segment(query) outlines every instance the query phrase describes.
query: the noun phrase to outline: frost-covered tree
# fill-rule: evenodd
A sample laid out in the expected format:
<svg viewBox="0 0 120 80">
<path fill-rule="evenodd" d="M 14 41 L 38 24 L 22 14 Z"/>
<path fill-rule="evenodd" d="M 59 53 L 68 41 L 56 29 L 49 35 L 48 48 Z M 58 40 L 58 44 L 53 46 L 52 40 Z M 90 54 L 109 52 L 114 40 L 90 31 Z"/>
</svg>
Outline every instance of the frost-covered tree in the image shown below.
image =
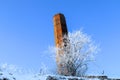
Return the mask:
<svg viewBox="0 0 120 80">
<path fill-rule="evenodd" d="M 77 76 L 83 76 L 88 68 L 87 66 L 88 62 L 92 61 L 94 56 L 94 53 L 96 53 L 98 49 L 98 48 L 95 44 L 94 46 L 94 42 L 95 41 L 91 40 L 91 37 L 84 33 L 80 30 L 81 31 L 71 32 L 73 33 L 68 33 L 68 35 L 64 35 L 63 40 L 64 40 L 62 44 L 58 49 L 58 46 L 56 50 L 62 53 L 57 53 L 57 58 L 59 55 L 59 60 L 57 61 L 57 65 L 62 65 L 61 70 L 60 76 L 61 75 Z"/>
</svg>

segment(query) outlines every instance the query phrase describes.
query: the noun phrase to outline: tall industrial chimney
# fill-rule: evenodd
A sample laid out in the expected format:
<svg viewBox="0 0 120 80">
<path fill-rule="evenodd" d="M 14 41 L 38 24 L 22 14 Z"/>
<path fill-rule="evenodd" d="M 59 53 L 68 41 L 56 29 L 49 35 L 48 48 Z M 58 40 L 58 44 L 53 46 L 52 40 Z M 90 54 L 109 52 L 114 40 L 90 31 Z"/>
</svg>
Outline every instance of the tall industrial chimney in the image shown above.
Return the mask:
<svg viewBox="0 0 120 80">
<path fill-rule="evenodd" d="M 53 18 L 54 22 L 54 29 L 55 43 L 56 47 L 60 48 L 60 47 L 64 41 L 63 39 L 64 35 L 68 35 L 68 32 L 65 18 L 63 14 L 59 13 L 60 14 L 56 14 Z M 57 67 L 58 73 L 63 75 L 67 74 L 66 68 L 64 67 L 63 66 L 60 62 L 59 64 L 60 60 L 60 55 L 58 54 L 63 54 L 64 51 L 57 51 L 56 53 L 56 57 Z"/>
</svg>

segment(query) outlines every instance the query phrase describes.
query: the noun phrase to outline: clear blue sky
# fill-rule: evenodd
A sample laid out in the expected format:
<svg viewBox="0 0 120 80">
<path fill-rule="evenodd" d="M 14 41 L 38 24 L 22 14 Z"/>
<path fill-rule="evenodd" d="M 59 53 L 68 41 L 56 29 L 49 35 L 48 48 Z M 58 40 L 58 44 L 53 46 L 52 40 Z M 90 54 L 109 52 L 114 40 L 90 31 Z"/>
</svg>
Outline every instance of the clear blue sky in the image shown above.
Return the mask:
<svg viewBox="0 0 120 80">
<path fill-rule="evenodd" d="M 47 50 L 49 45 L 54 45 L 53 21 L 52 19 L 54 15 L 54 14 L 59 13 L 59 12 L 64 14 L 66 18 L 67 22 L 68 29 L 70 32 L 73 31 L 80 29 L 82 27 L 84 32 L 90 35 L 92 35 L 92 37 L 96 42 L 100 43 L 101 50 L 102 51 L 98 53 L 96 57 L 96 61 L 94 62 L 90 68 L 89 72 L 92 73 L 96 73 L 101 74 L 103 69 L 104 70 L 106 75 L 110 76 L 111 77 L 119 77 L 120 75 L 120 44 L 120 1 L 118 0 L 0 0 L 0 63 L 6 63 L 13 64 L 27 68 L 30 68 L 39 69 L 41 63 L 47 64 L 46 65 L 51 68 L 54 63 L 53 59 L 50 58 L 51 54 L 44 52 Z"/>
</svg>

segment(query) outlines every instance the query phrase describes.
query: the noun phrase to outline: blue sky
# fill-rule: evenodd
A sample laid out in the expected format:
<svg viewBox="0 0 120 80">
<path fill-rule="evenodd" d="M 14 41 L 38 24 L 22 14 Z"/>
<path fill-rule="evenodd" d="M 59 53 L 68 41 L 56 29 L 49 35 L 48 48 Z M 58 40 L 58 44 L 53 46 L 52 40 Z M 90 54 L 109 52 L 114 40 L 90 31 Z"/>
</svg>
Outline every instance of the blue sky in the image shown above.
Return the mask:
<svg viewBox="0 0 120 80">
<path fill-rule="evenodd" d="M 111 77 L 119 77 L 120 75 L 120 69 L 119 71 L 120 65 L 120 57 L 119 59 L 120 53 L 120 5 L 120 1 L 118 0 L 67 0 L 37 0 L 0 0 L 0 63 L 4 63 L 13 64 L 27 68 L 39 69 L 41 65 L 41 63 L 44 63 L 48 67 L 52 67 L 55 63 L 51 57 L 51 54 L 45 52 L 48 48 L 48 46 L 53 45 L 54 45 L 54 41 L 53 22 L 53 16 L 57 13 L 62 13 L 65 15 L 67 23 L 68 29 L 71 32 L 83 28 L 83 31 L 88 34 L 92 36 L 93 40 L 100 44 L 101 51 L 96 55 L 96 62 L 92 63 L 88 72 L 91 73 L 96 73 L 101 74 L 104 69 L 105 73 L 105 74 Z"/>
</svg>

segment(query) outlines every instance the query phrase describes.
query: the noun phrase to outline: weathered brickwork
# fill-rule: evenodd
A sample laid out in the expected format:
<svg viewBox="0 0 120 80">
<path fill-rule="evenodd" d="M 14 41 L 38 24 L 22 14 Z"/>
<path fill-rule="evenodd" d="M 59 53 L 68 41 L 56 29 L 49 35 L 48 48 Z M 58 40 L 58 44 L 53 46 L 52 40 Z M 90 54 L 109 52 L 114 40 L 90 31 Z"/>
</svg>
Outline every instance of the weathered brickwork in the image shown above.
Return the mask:
<svg viewBox="0 0 120 80">
<path fill-rule="evenodd" d="M 64 41 L 62 39 L 65 34 L 68 34 L 66 22 L 65 18 L 63 14 L 56 14 L 53 19 L 54 19 L 54 29 L 55 39 L 55 43 L 58 48 L 62 43 Z"/>
</svg>

